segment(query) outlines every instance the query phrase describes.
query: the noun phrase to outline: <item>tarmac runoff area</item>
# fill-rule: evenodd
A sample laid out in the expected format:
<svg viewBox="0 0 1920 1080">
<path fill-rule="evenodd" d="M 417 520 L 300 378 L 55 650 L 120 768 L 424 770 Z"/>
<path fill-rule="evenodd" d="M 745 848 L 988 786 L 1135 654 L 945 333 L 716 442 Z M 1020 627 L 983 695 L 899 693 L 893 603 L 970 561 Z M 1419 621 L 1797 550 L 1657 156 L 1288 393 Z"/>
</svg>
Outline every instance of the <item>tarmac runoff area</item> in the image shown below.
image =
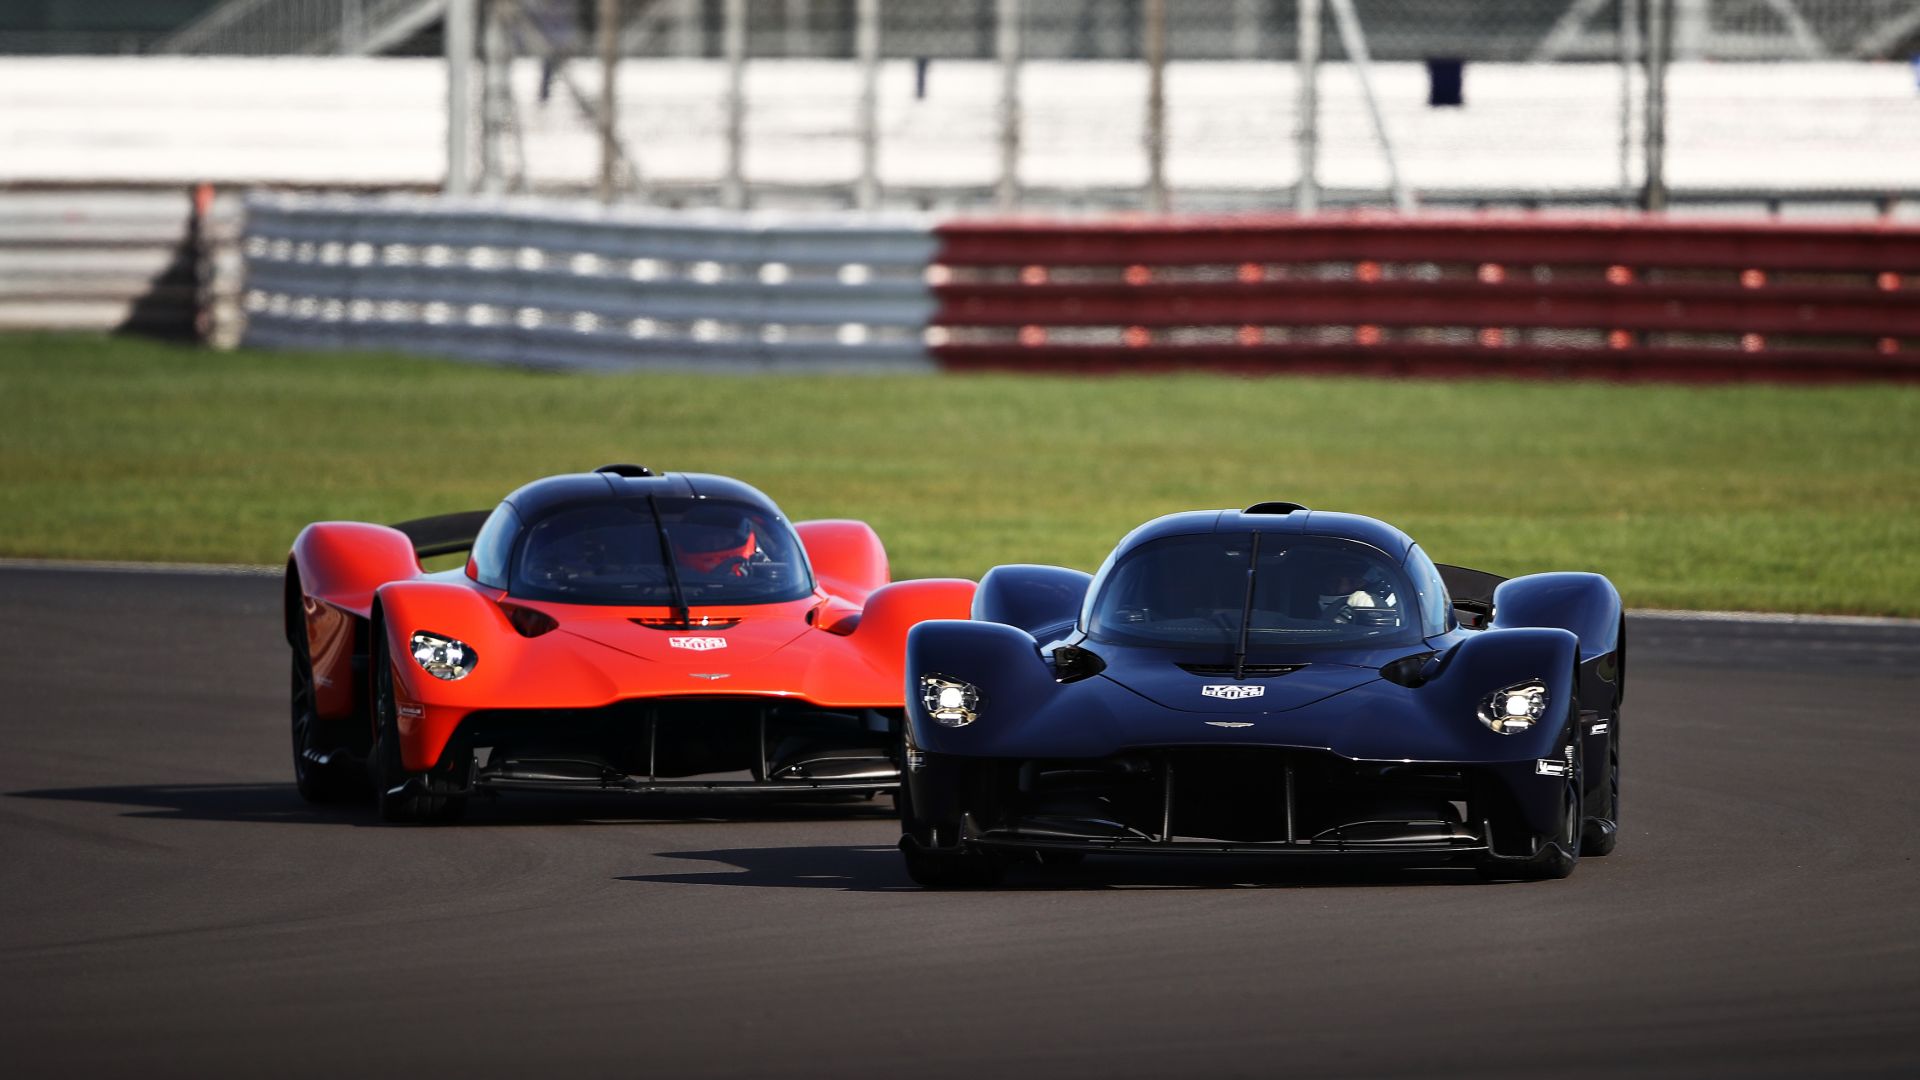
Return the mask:
<svg viewBox="0 0 1920 1080">
<path fill-rule="evenodd" d="M 993 893 L 922 893 L 903 874 L 886 802 L 793 804 L 521 797 L 480 804 L 458 828 L 385 828 L 364 806 L 308 807 L 288 778 L 285 659 L 275 574 L 0 565 L 0 1035 L 10 1076 L 566 1075 L 995 1077 L 1344 1076 L 1910 1076 L 1919 1071 L 1920 935 L 1915 934 L 1920 621 L 1632 613 L 1621 845 L 1561 882 L 1483 886 L 1466 871 L 1317 871 L 1244 864 L 1094 858 L 1078 868 L 1020 867 Z"/>
</svg>

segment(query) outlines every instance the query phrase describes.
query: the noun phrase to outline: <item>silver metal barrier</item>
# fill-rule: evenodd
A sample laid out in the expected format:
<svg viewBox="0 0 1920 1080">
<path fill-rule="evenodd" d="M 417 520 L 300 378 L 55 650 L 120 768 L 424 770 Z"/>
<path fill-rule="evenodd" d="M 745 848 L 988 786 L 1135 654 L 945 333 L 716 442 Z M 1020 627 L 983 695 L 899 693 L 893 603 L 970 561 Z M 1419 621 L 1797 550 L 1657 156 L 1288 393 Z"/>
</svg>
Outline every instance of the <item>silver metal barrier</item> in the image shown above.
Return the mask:
<svg viewBox="0 0 1920 1080">
<path fill-rule="evenodd" d="M 224 311 L 220 289 L 232 261 L 222 244 L 231 239 L 237 206 L 204 187 L 198 194 L 184 187 L 175 189 L 112 189 L 64 188 L 0 191 L 0 330 L 123 330 L 178 338 L 217 337 L 217 324 Z"/>
<path fill-rule="evenodd" d="M 582 369 L 681 368 L 704 370 L 932 370 L 923 340 L 934 306 L 925 275 L 936 245 L 927 219 L 782 216 L 673 212 L 569 203 L 260 195 L 249 199 L 244 237 L 246 344 L 286 348 L 398 350 L 495 363 Z"/>
</svg>

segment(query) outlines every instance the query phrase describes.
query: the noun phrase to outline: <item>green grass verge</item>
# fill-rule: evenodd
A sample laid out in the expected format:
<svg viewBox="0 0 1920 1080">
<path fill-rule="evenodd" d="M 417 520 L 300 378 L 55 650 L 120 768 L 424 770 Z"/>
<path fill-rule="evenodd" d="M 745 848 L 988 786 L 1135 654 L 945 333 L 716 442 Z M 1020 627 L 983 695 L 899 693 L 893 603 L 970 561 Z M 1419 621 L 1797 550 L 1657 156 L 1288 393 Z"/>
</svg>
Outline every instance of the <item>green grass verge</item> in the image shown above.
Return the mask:
<svg viewBox="0 0 1920 1080">
<path fill-rule="evenodd" d="M 384 521 L 488 505 L 530 478 L 619 460 L 738 476 L 768 491 L 792 517 L 851 516 L 871 521 L 889 547 L 897 576 L 976 575 L 998 562 L 1038 560 L 1092 569 L 1126 529 L 1160 513 L 1281 498 L 1383 517 L 1411 531 L 1437 559 L 1512 574 L 1556 568 L 1605 572 L 1634 606 L 1920 615 L 1920 388 L 1878 386 L 1822 389 L 1224 377 L 712 377 L 692 375 L 561 376 L 390 356 L 200 351 L 129 339 L 31 335 L 0 337 L 0 555 L 276 563 L 303 523 L 326 518 Z"/>
</svg>

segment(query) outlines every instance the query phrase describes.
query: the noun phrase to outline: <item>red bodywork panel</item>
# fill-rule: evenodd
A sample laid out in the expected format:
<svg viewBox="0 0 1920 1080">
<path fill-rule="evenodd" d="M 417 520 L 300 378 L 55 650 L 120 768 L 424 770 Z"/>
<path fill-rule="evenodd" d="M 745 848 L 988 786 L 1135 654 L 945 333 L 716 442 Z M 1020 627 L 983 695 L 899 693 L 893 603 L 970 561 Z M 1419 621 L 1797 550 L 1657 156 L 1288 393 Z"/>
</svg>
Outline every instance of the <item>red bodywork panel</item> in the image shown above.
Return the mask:
<svg viewBox="0 0 1920 1080">
<path fill-rule="evenodd" d="M 414 772 L 434 766 L 459 722 L 476 709 L 591 709 L 626 699 L 760 696 L 798 699 L 826 708 L 903 708 L 905 637 L 912 625 L 927 619 L 968 618 L 976 584 L 963 579 L 926 579 L 887 584 L 886 555 L 872 529 L 857 521 L 821 521 L 796 524 L 818 584 L 812 597 L 786 603 L 694 608 L 691 629 L 660 629 L 674 613 L 669 608 L 568 604 L 511 599 L 510 604 L 551 617 L 558 628 L 534 637 L 523 636 L 508 619 L 503 591 L 479 584 L 461 572 L 424 573 L 405 534 L 382 526 L 336 522 L 309 525 L 296 542 L 289 570 L 298 574 L 300 611 L 313 661 L 318 712 L 331 720 L 363 714 L 370 680 L 352 671 L 356 629 L 378 614 L 392 661 L 403 765 Z M 454 682 L 436 679 L 412 660 L 408 640 L 419 630 L 457 638 L 478 655 L 471 674 Z"/>
</svg>

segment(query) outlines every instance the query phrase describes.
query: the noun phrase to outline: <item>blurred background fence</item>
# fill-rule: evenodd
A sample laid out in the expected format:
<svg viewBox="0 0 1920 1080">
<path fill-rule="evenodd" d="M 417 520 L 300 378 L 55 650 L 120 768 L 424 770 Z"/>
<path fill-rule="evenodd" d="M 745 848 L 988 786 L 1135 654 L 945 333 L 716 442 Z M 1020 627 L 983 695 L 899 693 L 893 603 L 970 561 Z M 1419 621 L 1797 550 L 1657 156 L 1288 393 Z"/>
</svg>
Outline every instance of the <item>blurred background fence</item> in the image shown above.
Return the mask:
<svg viewBox="0 0 1920 1080">
<path fill-rule="evenodd" d="M 556 368 L 682 367 L 706 370 L 971 369 L 1078 371 L 1236 370 L 1633 379 L 1831 381 L 1920 378 L 1920 308 L 1906 284 L 1920 273 L 1920 226 L 1470 214 L 1406 216 L 1375 212 L 1071 221 L 777 216 L 740 212 L 678 212 L 516 201 L 272 196 L 251 201 L 245 238 L 249 344 L 311 348 L 379 348 Z"/>
<path fill-rule="evenodd" d="M 0 194 L 0 330 L 39 329 L 137 332 L 158 337 L 231 343 L 238 331 L 240 214 L 235 200 L 206 189 L 103 189 L 12 192 Z"/>
<path fill-rule="evenodd" d="M 927 221 L 829 217 L 776 219 L 556 204 L 273 196 L 249 202 L 245 240 L 247 325 L 245 344 L 272 347 L 384 349 L 530 366 L 573 369 L 680 367 L 711 371 L 927 369 L 924 330 L 934 311 L 925 273 L 936 244 Z"/>
<path fill-rule="evenodd" d="M 42 0 L 12 0 L 0 17 L 0 46 L 13 53 L 133 54 L 163 52 L 263 55 L 439 51 L 436 20 L 444 0 Z M 1354 0 L 1377 58 L 1390 60 L 1449 55 L 1478 60 L 1610 60 L 1617 54 L 1618 0 Z M 1676 59 L 1728 60 L 1881 59 L 1907 57 L 1920 33 L 1920 14 L 1908 0 L 1672 0 Z M 1192 59 L 1259 59 L 1296 52 L 1296 0 L 1178 0 L 1169 10 L 1169 45 L 1176 56 Z M 1140 59 L 1147 0 L 1020 0 L 1026 55 L 1041 59 Z M 880 6 L 882 55 L 901 58 L 993 59 L 1002 0 L 883 0 Z M 773 58 L 850 58 L 857 54 L 858 0 L 746 0 L 748 53 Z M 622 0 L 623 51 L 631 55 L 693 57 L 723 55 L 727 0 Z M 520 0 L 545 23 L 571 35 L 591 25 L 597 0 Z"/>
<path fill-rule="evenodd" d="M 1204 209 L 1371 204 L 1400 205 L 1641 205 L 1655 171 L 1672 204 L 1753 212 L 1884 215 L 1920 193 L 1920 5 L 1908 0 L 1329 0 L 1323 8 L 1287 0 L 162 0 L 77 4 L 18 0 L 0 14 L 0 51 L 22 54 L 0 68 L 0 183 L 85 181 L 93 163 L 126 174 L 155 159 L 169 178 L 197 163 L 196 180 L 424 187 L 559 194 L 611 189 L 612 198 L 667 206 Z M 90 51 L 154 58 L 108 69 L 72 56 Z M 1316 13 L 1311 41 L 1323 65 L 1302 66 L 1302 16 Z M 84 153 L 94 124 L 114 152 Z M 447 83 L 449 50 L 472 63 Z M 211 129 L 255 132 L 224 143 Z M 462 147 L 449 174 L 446 142 Z"/>
<path fill-rule="evenodd" d="M 1283 371 L 1339 359 L 1349 369 L 1738 377 L 1738 370 L 1803 377 L 1909 376 L 1920 178 L 1920 3 L 1907 0 L 551 0 L 12 0 L 0 16 L 0 325 L 143 329 L 258 344 L 401 348 L 552 366 L 1142 366 L 1209 363 Z M 1753 227 L 1661 232 L 1671 251 L 1717 236 L 1736 252 L 1709 267 L 1618 252 L 1571 264 L 1536 245 L 1585 215 L 1664 207 Z M 1138 237 L 1110 213 L 1146 210 L 1172 231 L 1212 228 L 1194 214 L 1246 212 L 1245 256 L 1191 265 L 1139 251 L 1084 265 L 1059 261 L 1075 228 Z M 1493 227 L 1441 229 L 1432 248 L 1396 261 L 1367 253 L 1392 221 L 1346 210 L 1550 211 L 1521 232 L 1536 247 L 1499 256 Z M 1056 238 L 991 265 L 938 253 L 1016 213 L 1050 218 Z M 1329 209 L 1349 242 L 1312 259 L 1287 247 L 1308 236 L 1259 215 Z M 1799 221 L 1861 257 L 1808 266 L 1764 242 L 1808 243 Z"/>
</svg>

